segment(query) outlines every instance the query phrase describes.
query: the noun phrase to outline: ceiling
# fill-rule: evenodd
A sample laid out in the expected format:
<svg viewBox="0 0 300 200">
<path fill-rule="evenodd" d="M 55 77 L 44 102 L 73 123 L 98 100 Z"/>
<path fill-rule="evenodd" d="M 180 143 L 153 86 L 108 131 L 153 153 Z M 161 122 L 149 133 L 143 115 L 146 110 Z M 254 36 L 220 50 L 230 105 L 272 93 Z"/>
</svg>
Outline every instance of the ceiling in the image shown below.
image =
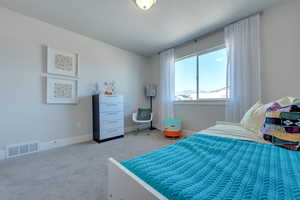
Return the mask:
<svg viewBox="0 0 300 200">
<path fill-rule="evenodd" d="M 148 56 L 217 29 L 227 24 L 262 10 L 282 1 L 283 0 L 158 0 L 158 2 L 152 9 L 144 11 L 136 7 L 132 0 L 0 0 L 0 5 L 12 9 L 25 15 L 33 17 L 49 23 L 113 45 L 139 54 Z"/>
</svg>

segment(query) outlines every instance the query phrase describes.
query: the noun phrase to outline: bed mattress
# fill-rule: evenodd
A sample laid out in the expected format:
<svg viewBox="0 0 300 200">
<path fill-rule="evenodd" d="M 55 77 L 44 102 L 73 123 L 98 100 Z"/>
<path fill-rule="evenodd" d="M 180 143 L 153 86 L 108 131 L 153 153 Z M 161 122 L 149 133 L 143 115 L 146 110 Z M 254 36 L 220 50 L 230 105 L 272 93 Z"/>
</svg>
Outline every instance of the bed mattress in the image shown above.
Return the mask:
<svg viewBox="0 0 300 200">
<path fill-rule="evenodd" d="M 168 146 L 147 154 L 122 162 L 122 165 L 128 169 L 166 197 L 171 200 L 234 199 L 238 200 L 245 199 L 254 199 L 287 200 L 300 199 L 300 152 L 295 152 L 270 145 L 254 142 L 217 136 L 197 134 L 175 144 Z"/>
<path fill-rule="evenodd" d="M 252 141 L 267 144 L 271 144 L 263 139 L 261 132 L 254 132 L 245 128 L 239 123 L 226 122 L 218 121 L 215 126 L 213 126 L 201 131 L 201 134 L 216 135 L 214 136 L 226 137 L 244 140 Z"/>
</svg>

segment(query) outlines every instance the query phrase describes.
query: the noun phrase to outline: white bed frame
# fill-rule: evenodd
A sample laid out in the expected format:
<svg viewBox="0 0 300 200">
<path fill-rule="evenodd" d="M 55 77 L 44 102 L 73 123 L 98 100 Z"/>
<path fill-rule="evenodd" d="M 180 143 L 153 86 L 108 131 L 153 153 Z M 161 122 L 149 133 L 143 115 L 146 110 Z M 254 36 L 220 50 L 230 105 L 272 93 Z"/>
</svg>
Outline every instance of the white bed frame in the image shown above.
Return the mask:
<svg viewBox="0 0 300 200">
<path fill-rule="evenodd" d="M 112 158 L 109 158 L 108 167 L 108 200 L 168 200 L 168 199 L 148 184 L 127 169 L 118 162 Z M 200 133 L 203 134 L 213 135 L 217 136 L 233 138 L 244 140 L 248 140 L 253 141 L 251 138 L 247 139 L 243 137 L 236 136 L 230 135 L 223 135 L 211 133 Z"/>
<path fill-rule="evenodd" d="M 142 180 L 127 169 L 118 162 L 112 158 L 109 158 L 108 163 L 108 200 L 168 200 L 168 199 Z"/>
</svg>

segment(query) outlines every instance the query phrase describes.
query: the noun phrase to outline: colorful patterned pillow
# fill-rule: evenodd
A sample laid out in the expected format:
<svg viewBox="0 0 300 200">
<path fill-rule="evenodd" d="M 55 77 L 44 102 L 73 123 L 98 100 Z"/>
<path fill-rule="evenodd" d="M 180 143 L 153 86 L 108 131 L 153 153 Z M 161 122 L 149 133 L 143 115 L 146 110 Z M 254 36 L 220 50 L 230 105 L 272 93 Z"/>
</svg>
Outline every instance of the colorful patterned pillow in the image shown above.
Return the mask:
<svg viewBox="0 0 300 200">
<path fill-rule="evenodd" d="M 261 131 L 262 131 L 264 139 L 269 142 L 273 143 L 275 145 L 286 148 L 290 150 L 296 151 L 300 150 L 300 106 L 299 102 L 298 102 L 291 105 L 283 107 L 279 103 L 275 103 L 270 107 L 266 110 L 266 116 L 264 126 Z"/>
</svg>

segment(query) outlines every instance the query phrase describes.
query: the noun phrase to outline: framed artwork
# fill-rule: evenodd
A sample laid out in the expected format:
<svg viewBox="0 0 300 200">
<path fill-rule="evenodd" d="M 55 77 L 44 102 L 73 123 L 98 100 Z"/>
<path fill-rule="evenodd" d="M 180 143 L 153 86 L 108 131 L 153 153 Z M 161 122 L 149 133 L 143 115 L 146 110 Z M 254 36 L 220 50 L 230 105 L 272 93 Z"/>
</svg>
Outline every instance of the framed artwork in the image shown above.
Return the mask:
<svg viewBox="0 0 300 200">
<path fill-rule="evenodd" d="M 48 47 L 47 50 L 47 73 L 52 74 L 68 76 L 76 77 L 79 75 L 78 72 L 78 54 L 70 53 L 60 50 L 53 49 Z"/>
<path fill-rule="evenodd" d="M 47 77 L 47 103 L 50 104 L 77 104 L 78 102 L 78 98 L 77 94 L 78 92 L 78 84 L 77 80 L 67 79 L 52 77 Z"/>
</svg>

